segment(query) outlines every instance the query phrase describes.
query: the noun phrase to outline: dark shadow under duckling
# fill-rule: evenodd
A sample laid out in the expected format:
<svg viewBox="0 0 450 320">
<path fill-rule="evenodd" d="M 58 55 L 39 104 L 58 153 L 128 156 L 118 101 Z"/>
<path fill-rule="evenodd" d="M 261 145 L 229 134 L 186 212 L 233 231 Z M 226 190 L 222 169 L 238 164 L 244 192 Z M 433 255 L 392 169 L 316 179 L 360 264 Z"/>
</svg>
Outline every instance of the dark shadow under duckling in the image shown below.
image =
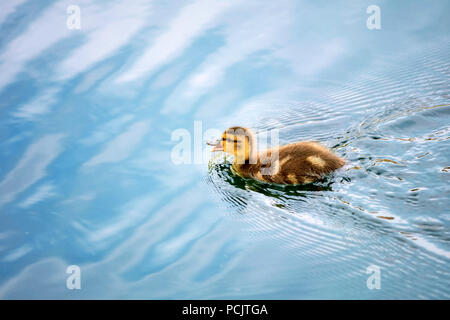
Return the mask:
<svg viewBox="0 0 450 320">
<path fill-rule="evenodd" d="M 282 184 L 305 184 L 313 182 L 321 178 L 325 175 L 341 167 L 345 164 L 345 160 L 335 155 L 332 151 L 316 142 L 305 141 L 303 142 L 297 142 L 282 146 L 269 149 L 262 152 L 257 152 L 257 147 L 255 137 L 253 133 L 250 129 L 242 127 L 232 127 L 224 131 L 220 141 L 214 145 L 213 151 L 222 151 L 235 156 L 235 159 L 232 168 L 239 176 L 246 178 L 252 178 L 264 182 Z"/>
</svg>

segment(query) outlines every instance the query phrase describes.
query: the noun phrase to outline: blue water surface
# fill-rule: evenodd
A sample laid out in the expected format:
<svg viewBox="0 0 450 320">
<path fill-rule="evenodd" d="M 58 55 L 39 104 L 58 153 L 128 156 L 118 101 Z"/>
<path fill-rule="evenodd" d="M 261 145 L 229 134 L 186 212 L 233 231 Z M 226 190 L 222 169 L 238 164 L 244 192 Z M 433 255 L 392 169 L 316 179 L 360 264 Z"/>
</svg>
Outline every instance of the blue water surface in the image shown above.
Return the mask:
<svg viewBox="0 0 450 320">
<path fill-rule="evenodd" d="M 450 299 L 450 30 L 448 1 L 251 1 L 226 0 L 162 1 L 14 0 L 0 3 L 0 299 Z M 349 161 L 341 171 L 314 185 L 285 188 L 260 184 L 234 176 L 220 155 L 211 155 L 205 143 L 207 129 L 223 130 L 232 125 L 251 127 L 256 132 L 277 130 L 282 144 L 303 140 L 318 140 Z M 173 132 L 190 133 L 188 163 L 176 164 L 173 150 L 181 142 Z M 77 265 L 81 272 L 81 288 L 69 290 L 67 267 Z M 368 6 L 380 7 L 380 29 L 367 28 Z M 380 288 L 369 288 L 370 266 L 380 268 Z M 79 29 L 73 23 L 73 6 L 79 9 Z M 206 160 L 194 158 L 203 152 Z"/>
</svg>

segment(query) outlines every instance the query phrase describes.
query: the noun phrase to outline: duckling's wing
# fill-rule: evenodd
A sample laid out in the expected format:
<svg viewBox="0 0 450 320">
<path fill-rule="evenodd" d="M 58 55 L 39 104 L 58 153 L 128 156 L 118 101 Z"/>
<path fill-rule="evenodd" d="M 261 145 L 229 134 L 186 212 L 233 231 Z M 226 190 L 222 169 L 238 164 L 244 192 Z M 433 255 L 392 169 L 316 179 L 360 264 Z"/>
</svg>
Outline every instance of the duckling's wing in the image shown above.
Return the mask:
<svg viewBox="0 0 450 320">
<path fill-rule="evenodd" d="M 344 165 L 345 161 L 337 156 L 327 148 L 316 143 L 306 142 L 308 143 L 298 143 L 285 146 L 279 149 L 279 174 L 285 180 L 295 181 L 296 180 L 302 183 L 309 183 L 332 171 L 336 170 Z"/>
</svg>

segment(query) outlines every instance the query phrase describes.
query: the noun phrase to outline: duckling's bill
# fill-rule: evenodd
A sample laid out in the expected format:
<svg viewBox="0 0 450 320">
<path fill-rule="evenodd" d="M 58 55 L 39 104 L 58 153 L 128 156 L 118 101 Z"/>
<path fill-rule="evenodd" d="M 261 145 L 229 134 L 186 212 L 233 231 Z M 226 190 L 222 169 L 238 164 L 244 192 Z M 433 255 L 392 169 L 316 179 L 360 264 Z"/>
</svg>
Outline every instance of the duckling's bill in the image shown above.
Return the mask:
<svg viewBox="0 0 450 320">
<path fill-rule="evenodd" d="M 223 151 L 223 146 L 221 142 L 219 141 L 215 142 L 207 142 L 207 145 L 213 146 L 213 150 L 212 148 L 211 152 L 222 151 Z"/>
</svg>

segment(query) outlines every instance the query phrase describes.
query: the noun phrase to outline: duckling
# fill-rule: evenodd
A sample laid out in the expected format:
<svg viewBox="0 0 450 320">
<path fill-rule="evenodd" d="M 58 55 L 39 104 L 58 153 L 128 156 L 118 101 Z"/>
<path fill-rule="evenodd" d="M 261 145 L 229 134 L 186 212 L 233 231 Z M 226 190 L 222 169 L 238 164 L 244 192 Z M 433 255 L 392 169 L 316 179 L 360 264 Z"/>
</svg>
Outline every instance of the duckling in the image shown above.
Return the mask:
<svg viewBox="0 0 450 320">
<path fill-rule="evenodd" d="M 282 184 L 305 184 L 313 182 L 325 175 L 341 167 L 345 164 L 345 160 L 335 155 L 332 151 L 316 142 L 307 141 L 297 142 L 282 146 L 266 150 L 265 152 L 257 152 L 255 135 L 250 129 L 237 126 L 225 130 L 217 144 L 209 144 L 214 145 L 213 152 L 218 151 L 222 151 L 235 156 L 235 158 L 232 168 L 239 176 L 246 178 L 252 178 L 264 182 Z"/>
</svg>

